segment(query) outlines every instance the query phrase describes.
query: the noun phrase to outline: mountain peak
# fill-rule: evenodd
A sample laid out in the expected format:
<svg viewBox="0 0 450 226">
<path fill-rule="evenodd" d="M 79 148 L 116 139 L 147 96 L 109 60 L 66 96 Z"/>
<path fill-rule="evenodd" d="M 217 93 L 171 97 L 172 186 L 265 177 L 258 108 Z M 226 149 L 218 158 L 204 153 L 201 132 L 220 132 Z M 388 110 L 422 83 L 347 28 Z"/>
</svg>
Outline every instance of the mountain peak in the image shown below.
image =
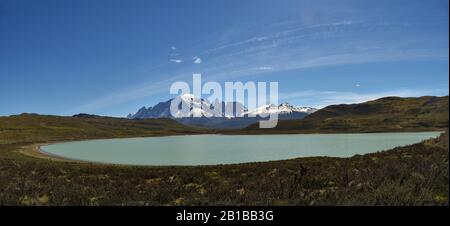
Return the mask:
<svg viewBox="0 0 450 226">
<path fill-rule="evenodd" d="M 200 99 L 195 96 L 195 95 L 188 93 L 186 93 L 179 96 L 179 97 L 183 99 Z"/>
<path fill-rule="evenodd" d="M 199 126 L 210 126 L 216 122 L 212 121 L 219 121 L 223 124 L 229 124 L 233 126 L 244 126 L 257 121 L 260 117 L 264 117 L 268 114 L 278 113 L 280 119 L 282 120 L 297 119 L 302 118 L 311 113 L 315 112 L 317 109 L 306 107 L 296 107 L 286 102 L 279 105 L 271 104 L 264 105 L 252 110 L 247 110 L 241 103 L 235 102 L 221 102 L 221 111 L 215 108 L 214 104 L 210 103 L 207 99 L 203 99 L 191 94 L 183 94 L 168 101 L 159 103 L 152 107 L 142 107 L 137 113 L 128 115 L 128 118 L 133 119 L 160 118 L 172 118 L 188 125 L 193 122 L 204 123 L 200 125 L 192 124 Z M 189 112 L 184 112 L 179 110 L 172 115 L 170 110 L 171 102 L 175 100 L 179 101 L 185 106 L 189 106 Z M 232 108 L 234 109 L 232 113 L 230 113 Z"/>
<path fill-rule="evenodd" d="M 286 102 L 283 103 L 277 106 L 273 104 L 264 105 L 253 110 L 248 111 L 244 114 L 255 116 L 260 115 L 272 114 L 277 113 L 283 115 L 283 114 L 304 113 L 309 114 L 314 112 L 318 110 L 317 109 L 309 107 L 295 107 L 292 105 Z"/>
</svg>

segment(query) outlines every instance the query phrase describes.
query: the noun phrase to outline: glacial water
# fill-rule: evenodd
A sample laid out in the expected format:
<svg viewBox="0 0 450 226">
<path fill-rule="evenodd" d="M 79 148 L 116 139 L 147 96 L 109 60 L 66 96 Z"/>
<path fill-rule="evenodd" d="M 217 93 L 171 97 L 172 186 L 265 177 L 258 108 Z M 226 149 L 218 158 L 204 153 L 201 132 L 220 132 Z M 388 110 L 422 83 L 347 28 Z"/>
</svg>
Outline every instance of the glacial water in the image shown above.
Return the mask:
<svg viewBox="0 0 450 226">
<path fill-rule="evenodd" d="M 41 150 L 50 154 L 67 158 L 94 162 L 139 165 L 205 165 L 228 164 L 290 159 L 300 157 L 324 156 L 337 157 L 349 157 L 359 154 L 363 154 L 390 149 L 396 147 L 416 143 L 426 139 L 439 136 L 440 132 L 416 132 L 412 133 L 378 133 L 356 134 L 324 134 L 292 135 L 198 135 L 119 139 L 97 140 L 61 143 L 41 147 Z"/>
</svg>

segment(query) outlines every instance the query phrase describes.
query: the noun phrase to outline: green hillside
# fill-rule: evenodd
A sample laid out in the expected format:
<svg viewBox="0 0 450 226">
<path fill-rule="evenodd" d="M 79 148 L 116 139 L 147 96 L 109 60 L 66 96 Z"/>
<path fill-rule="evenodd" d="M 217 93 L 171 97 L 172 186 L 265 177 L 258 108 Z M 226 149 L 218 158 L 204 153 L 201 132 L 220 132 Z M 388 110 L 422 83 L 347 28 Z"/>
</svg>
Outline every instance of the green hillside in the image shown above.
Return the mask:
<svg viewBox="0 0 450 226">
<path fill-rule="evenodd" d="M 94 139 L 105 138 L 133 137 L 167 135 L 205 133 L 207 130 L 189 127 L 182 125 L 171 119 L 158 119 L 132 120 L 121 118 L 104 117 L 89 115 L 79 115 L 72 117 L 52 116 L 48 116 L 32 114 L 22 114 L 16 116 L 0 117 L 0 144 L 39 142 L 61 141 L 70 140 Z"/>
<path fill-rule="evenodd" d="M 279 121 L 277 127 L 273 129 L 259 129 L 259 124 L 252 125 L 247 128 L 240 131 L 232 131 L 232 133 L 323 133 L 346 132 L 383 132 L 414 131 L 447 130 L 449 121 L 449 96 L 441 97 L 424 96 L 426 97 L 412 98 L 388 97 L 359 104 L 341 105 L 332 105 L 322 109 L 300 120 L 283 121 Z"/>
</svg>

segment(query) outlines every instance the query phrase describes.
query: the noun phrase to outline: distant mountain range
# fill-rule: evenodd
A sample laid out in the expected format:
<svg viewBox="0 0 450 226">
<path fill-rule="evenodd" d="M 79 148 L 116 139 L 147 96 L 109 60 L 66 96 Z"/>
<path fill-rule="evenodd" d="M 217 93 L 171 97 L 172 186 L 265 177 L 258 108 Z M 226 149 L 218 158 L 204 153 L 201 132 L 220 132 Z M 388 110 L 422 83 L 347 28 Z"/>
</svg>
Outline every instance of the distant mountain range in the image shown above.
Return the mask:
<svg viewBox="0 0 450 226">
<path fill-rule="evenodd" d="M 212 104 L 207 100 L 202 98 L 198 98 L 190 94 L 184 94 L 168 101 L 159 103 L 152 107 L 143 107 L 134 114 L 129 114 L 128 119 L 144 119 L 167 118 L 171 118 L 185 125 L 222 129 L 231 129 L 244 128 L 257 122 L 270 113 L 278 113 L 279 117 L 279 120 L 286 120 L 301 119 L 308 115 L 317 111 L 317 109 L 309 107 L 295 107 L 287 103 L 284 103 L 277 106 L 272 104 L 261 106 L 255 109 L 249 110 L 244 107 L 241 103 L 235 102 L 221 103 L 221 109 L 215 109 L 214 104 Z M 176 112 L 172 115 L 170 111 L 171 102 L 175 100 L 178 101 L 191 109 L 191 111 L 185 113 L 180 110 Z M 234 107 L 234 111 L 227 111 L 227 109 L 231 109 L 231 107 Z M 194 117 L 194 115 L 199 116 L 201 117 Z"/>
<path fill-rule="evenodd" d="M 302 119 L 280 121 L 275 129 L 260 129 L 256 123 L 243 129 L 211 130 L 200 128 L 188 127 L 168 118 L 131 120 L 122 118 L 105 117 L 86 114 L 77 114 L 72 117 L 64 116 L 55 116 L 32 114 L 25 114 L 9 116 L 0 116 L 0 145 L 15 143 L 44 142 L 69 140 L 99 139 L 129 137 L 137 137 L 190 134 L 204 134 L 208 133 L 227 134 L 295 134 L 318 133 L 354 133 L 377 132 L 406 132 L 429 131 L 448 131 L 449 121 L 449 96 L 440 97 L 427 96 L 414 98 L 387 97 L 359 104 L 353 104 L 331 105 L 315 112 Z M 238 124 L 246 118 L 237 118 L 225 122 L 229 124 Z"/>
</svg>

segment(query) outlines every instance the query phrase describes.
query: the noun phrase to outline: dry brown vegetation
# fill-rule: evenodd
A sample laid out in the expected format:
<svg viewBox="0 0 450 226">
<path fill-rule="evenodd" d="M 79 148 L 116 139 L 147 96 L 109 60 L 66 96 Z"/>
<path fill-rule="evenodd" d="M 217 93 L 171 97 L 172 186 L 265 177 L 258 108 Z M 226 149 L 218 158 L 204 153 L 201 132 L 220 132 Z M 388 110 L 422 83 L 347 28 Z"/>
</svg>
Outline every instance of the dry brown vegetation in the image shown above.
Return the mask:
<svg viewBox="0 0 450 226">
<path fill-rule="evenodd" d="M 448 205 L 449 180 L 448 133 L 439 138 L 421 143 L 388 151 L 349 158 L 304 158 L 282 161 L 219 166 L 179 167 L 150 167 L 118 166 L 83 163 L 60 162 L 29 157 L 16 152 L 18 145 L 0 145 L 0 205 Z"/>
</svg>

